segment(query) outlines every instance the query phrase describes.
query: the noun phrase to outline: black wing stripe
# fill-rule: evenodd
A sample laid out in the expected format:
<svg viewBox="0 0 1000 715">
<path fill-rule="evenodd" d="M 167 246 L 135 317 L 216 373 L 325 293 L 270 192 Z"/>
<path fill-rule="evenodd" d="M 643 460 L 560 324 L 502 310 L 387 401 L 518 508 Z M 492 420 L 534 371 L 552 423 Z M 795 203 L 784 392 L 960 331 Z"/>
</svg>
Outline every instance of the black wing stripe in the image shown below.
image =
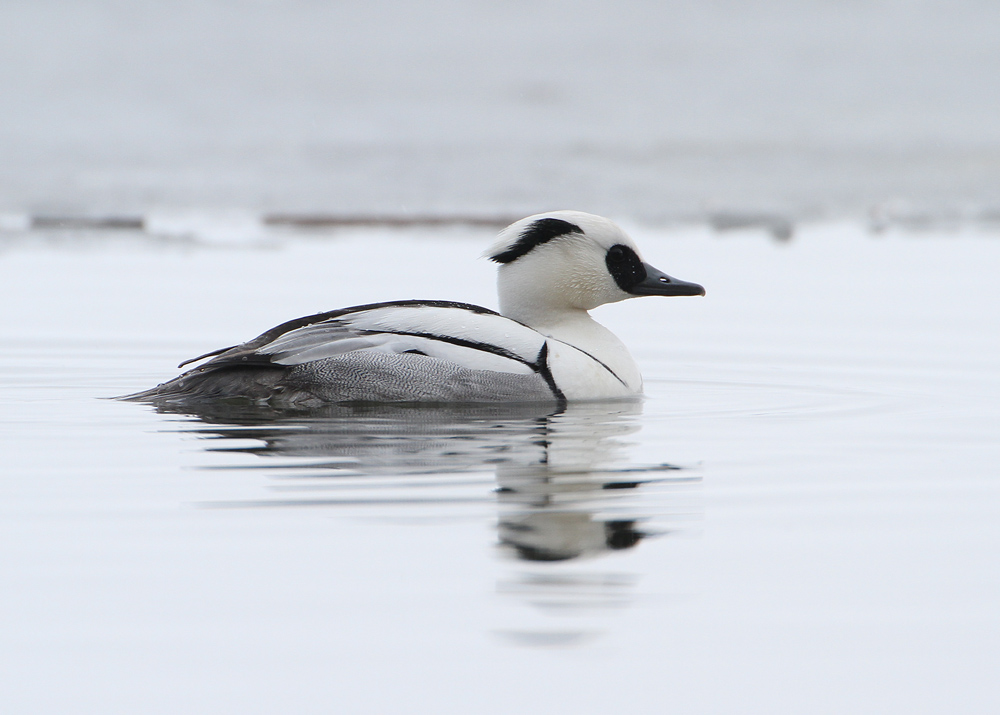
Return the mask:
<svg viewBox="0 0 1000 715">
<path fill-rule="evenodd" d="M 567 401 L 565 396 L 556 383 L 547 362 L 548 354 L 548 343 L 547 338 L 543 343 L 538 355 L 534 362 L 527 360 L 512 352 L 496 345 L 449 336 L 436 335 L 427 333 L 404 331 L 387 331 L 366 330 L 358 332 L 365 334 L 384 334 L 401 335 L 439 341 L 463 347 L 479 350 L 505 358 L 526 365 L 543 378 L 555 397 L 563 405 Z M 602 362 L 585 353 L 604 367 L 624 385 L 622 380 Z"/>
<path fill-rule="evenodd" d="M 548 342 L 546 339 L 536 359 L 539 369 L 538 371 L 540 375 L 546 382 L 554 396 L 561 406 L 565 406 L 567 401 L 565 396 L 556 383 L 547 362 L 548 354 Z"/>
<path fill-rule="evenodd" d="M 372 335 L 377 334 L 388 334 L 429 339 L 478 350 L 489 353 L 518 362 L 532 368 L 536 372 L 541 372 L 540 364 L 528 360 L 504 348 L 491 344 L 461 338 L 412 331 L 375 330 L 367 329 L 356 331 L 360 334 Z"/>
<path fill-rule="evenodd" d="M 344 317 L 350 314 L 384 308 L 413 307 L 454 308 L 479 314 L 500 315 L 494 311 L 471 304 L 447 301 L 404 300 L 360 305 L 312 315 L 288 321 L 269 330 L 240 347 L 248 349 L 256 349 L 264 346 L 288 332 L 311 325 Z"/>
<path fill-rule="evenodd" d="M 354 313 L 383 308 L 413 307 L 453 308 L 485 315 L 501 315 L 494 311 L 472 304 L 450 301 L 426 300 L 402 300 L 360 305 L 306 316 L 285 322 L 242 344 L 228 348 L 216 350 L 183 362 L 179 368 L 207 357 L 217 357 L 198 369 L 238 365 L 255 365 L 270 364 L 272 356 L 256 352 L 289 332 L 312 325 L 333 320 Z"/>
</svg>

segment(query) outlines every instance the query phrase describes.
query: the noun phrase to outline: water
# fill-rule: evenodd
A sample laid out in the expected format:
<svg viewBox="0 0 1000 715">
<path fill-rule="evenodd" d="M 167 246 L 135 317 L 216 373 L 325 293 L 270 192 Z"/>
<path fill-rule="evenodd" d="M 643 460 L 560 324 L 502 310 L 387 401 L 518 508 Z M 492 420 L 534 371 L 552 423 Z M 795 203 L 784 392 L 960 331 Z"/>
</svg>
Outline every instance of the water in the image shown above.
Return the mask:
<svg viewBox="0 0 1000 715">
<path fill-rule="evenodd" d="M 31 231 L 5 233 L 0 278 L 8 298 L 0 307 L 3 460 L 0 549 L 4 699 L 9 712 L 394 712 L 423 709 L 445 712 L 605 712 L 614 707 L 641 712 L 986 712 L 998 707 L 993 666 L 1000 654 L 1000 473 L 1000 306 L 992 270 L 1000 258 L 996 236 L 972 232 L 873 235 L 857 223 L 805 225 L 791 242 L 774 242 L 764 232 L 628 226 L 651 264 L 707 287 L 706 299 L 641 299 L 603 308 L 596 314 L 628 344 L 645 372 L 647 397 L 641 404 L 469 409 L 335 408 L 308 416 L 222 409 L 189 415 L 101 399 L 143 388 L 172 375 L 181 360 L 249 337 L 290 317 L 355 303 L 419 296 L 493 304 L 491 266 L 476 257 L 491 237 L 483 230 L 351 230 L 302 234 L 268 230 L 241 242 L 161 239 L 137 232 Z"/>
</svg>

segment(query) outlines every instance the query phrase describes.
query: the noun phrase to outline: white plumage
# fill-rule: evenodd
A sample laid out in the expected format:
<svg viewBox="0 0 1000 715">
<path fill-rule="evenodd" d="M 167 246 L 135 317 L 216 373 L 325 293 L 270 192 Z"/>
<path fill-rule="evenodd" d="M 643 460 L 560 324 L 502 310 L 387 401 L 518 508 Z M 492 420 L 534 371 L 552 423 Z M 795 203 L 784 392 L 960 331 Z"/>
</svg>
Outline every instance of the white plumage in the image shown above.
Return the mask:
<svg viewBox="0 0 1000 715">
<path fill-rule="evenodd" d="M 332 402 L 466 402 L 613 399 L 641 394 L 642 376 L 626 348 L 612 333 L 592 319 L 587 311 L 599 305 L 641 295 L 705 295 L 701 285 L 676 280 L 643 263 L 631 239 L 612 221 L 582 212 L 560 211 L 528 217 L 504 229 L 486 256 L 498 263 L 499 314 L 477 306 L 443 301 L 405 301 L 359 306 L 306 317 L 284 323 L 243 344 L 194 359 L 212 358 L 169 382 L 125 399 L 175 402 L 195 399 L 244 398 L 278 404 L 306 406 Z"/>
</svg>

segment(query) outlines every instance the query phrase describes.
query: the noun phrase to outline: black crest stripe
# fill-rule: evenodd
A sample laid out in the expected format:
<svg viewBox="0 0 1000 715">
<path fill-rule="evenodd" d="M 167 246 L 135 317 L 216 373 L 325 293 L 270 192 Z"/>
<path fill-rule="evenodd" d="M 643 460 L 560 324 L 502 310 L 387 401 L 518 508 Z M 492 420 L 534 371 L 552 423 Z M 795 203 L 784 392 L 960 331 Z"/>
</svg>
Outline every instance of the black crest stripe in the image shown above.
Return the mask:
<svg viewBox="0 0 1000 715">
<path fill-rule="evenodd" d="M 554 218 L 542 218 L 531 223 L 511 246 L 505 250 L 492 256 L 491 260 L 503 264 L 509 263 L 528 253 L 537 246 L 563 235 L 574 233 L 584 233 L 580 227 L 570 222 Z"/>
</svg>

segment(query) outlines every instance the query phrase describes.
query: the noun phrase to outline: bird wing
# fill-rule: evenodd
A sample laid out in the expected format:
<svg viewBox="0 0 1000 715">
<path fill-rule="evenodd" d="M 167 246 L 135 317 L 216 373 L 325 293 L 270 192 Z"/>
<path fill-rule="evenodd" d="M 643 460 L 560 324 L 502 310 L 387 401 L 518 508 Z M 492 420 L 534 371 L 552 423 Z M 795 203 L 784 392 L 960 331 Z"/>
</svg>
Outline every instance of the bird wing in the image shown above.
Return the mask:
<svg viewBox="0 0 1000 715">
<path fill-rule="evenodd" d="M 201 366 L 200 370 L 241 365 L 293 366 L 359 351 L 377 351 L 396 354 L 413 353 L 440 359 L 468 369 L 527 374 L 544 369 L 545 337 L 527 326 L 481 307 L 460 303 L 437 301 L 403 301 L 359 306 L 310 316 L 287 322 L 239 346 L 203 356 L 214 358 Z"/>
</svg>

